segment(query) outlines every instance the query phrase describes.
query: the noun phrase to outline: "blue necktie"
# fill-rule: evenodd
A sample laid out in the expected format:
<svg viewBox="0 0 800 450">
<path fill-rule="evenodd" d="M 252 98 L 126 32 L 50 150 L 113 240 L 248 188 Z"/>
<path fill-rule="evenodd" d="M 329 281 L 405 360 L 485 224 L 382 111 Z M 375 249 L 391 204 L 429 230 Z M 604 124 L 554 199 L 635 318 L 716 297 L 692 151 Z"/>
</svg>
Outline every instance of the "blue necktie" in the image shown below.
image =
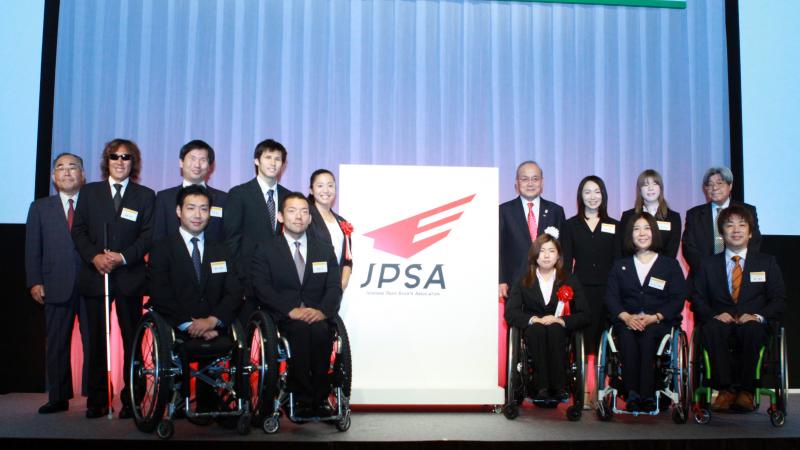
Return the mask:
<svg viewBox="0 0 800 450">
<path fill-rule="evenodd" d="M 270 223 L 270 228 L 274 233 L 275 229 L 276 208 L 273 196 L 274 191 L 268 190 L 267 192 L 268 196 L 267 201 L 267 205 L 268 215 Z"/>
<path fill-rule="evenodd" d="M 191 241 L 193 245 L 192 255 L 191 256 L 194 268 L 197 278 L 199 283 L 201 276 L 201 259 L 200 252 L 198 247 L 198 243 L 199 239 L 196 237 L 192 237 Z"/>
</svg>

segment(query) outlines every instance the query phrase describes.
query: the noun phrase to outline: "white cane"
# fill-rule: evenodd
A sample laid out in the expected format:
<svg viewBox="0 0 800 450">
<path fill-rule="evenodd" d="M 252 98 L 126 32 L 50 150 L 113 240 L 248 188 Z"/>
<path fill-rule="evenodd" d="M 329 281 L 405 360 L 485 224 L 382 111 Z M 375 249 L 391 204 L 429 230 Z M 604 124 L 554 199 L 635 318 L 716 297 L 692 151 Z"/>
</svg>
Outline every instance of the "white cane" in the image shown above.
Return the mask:
<svg viewBox="0 0 800 450">
<path fill-rule="evenodd" d="M 104 273 L 104 296 L 105 318 L 106 357 L 107 361 L 107 372 L 108 408 L 108 419 L 113 419 L 113 414 L 112 406 L 113 400 L 113 386 L 112 381 L 111 358 L 110 327 L 110 287 L 109 285 L 110 277 L 109 273 Z M 107 250 L 108 246 L 108 224 L 104 222 L 104 249 Z"/>
</svg>

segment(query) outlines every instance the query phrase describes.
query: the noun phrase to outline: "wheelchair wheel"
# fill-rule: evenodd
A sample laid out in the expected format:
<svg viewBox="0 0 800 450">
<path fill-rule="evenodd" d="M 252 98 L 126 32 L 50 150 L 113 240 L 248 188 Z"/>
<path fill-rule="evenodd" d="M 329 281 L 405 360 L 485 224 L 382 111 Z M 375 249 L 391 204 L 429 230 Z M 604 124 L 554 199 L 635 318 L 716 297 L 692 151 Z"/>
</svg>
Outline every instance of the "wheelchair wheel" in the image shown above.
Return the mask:
<svg viewBox="0 0 800 450">
<path fill-rule="evenodd" d="M 568 368 L 567 372 L 569 380 L 569 389 L 573 397 L 572 405 L 566 410 L 566 417 L 571 421 L 576 421 L 580 419 L 584 400 L 585 366 L 585 356 L 583 342 L 583 337 L 582 332 L 578 331 L 573 333 L 568 354 Z"/>
<path fill-rule="evenodd" d="M 157 435 L 160 439 L 165 440 L 169 439 L 173 436 L 174 432 L 174 425 L 172 421 L 167 419 L 165 419 L 158 422 L 156 431 Z"/>
<path fill-rule="evenodd" d="M 278 336 L 277 327 L 272 319 L 265 313 L 261 311 L 255 311 L 249 320 L 246 328 L 245 341 L 249 347 L 249 356 L 246 363 L 249 371 L 248 387 L 252 414 L 252 424 L 260 427 L 266 416 L 272 415 L 274 407 L 274 401 L 278 393 Z"/>
<path fill-rule="evenodd" d="M 678 394 L 678 403 L 673 406 L 672 417 L 674 422 L 678 424 L 686 424 L 691 406 L 691 395 L 689 379 L 689 348 L 686 335 L 682 330 L 678 329 L 676 335 L 673 339 L 672 360 L 672 366 L 673 374 L 672 381 L 673 383 L 672 390 Z"/>
<path fill-rule="evenodd" d="M 788 370 L 786 348 L 785 331 L 783 327 L 780 327 L 778 336 L 779 344 L 777 351 L 779 360 L 777 362 L 778 368 L 776 392 L 776 405 L 772 406 L 769 412 L 772 425 L 778 427 L 782 427 L 785 422 L 785 416 L 787 415 L 788 399 Z"/>
<path fill-rule="evenodd" d="M 707 378 L 705 374 L 706 369 L 705 364 L 703 348 L 701 340 L 700 328 L 696 325 L 692 333 L 691 342 L 688 354 L 689 372 L 687 377 L 689 382 L 688 392 L 691 397 L 689 402 L 692 407 L 693 417 L 696 423 L 701 424 L 707 424 L 711 419 L 710 405 L 708 399 L 708 395 L 705 391 L 710 388 L 704 385 Z M 698 400 L 693 400 L 696 395 Z"/>
<path fill-rule="evenodd" d="M 597 407 L 596 411 L 598 418 L 602 421 L 610 421 L 613 416 L 613 408 L 615 399 L 613 391 L 606 394 L 601 398 L 599 393 L 607 388 L 606 387 L 610 382 L 610 376 L 607 380 L 608 359 L 607 355 L 608 351 L 608 345 L 607 341 L 609 337 L 609 332 L 603 332 L 601 336 L 601 340 L 597 355 L 596 370 L 597 398 Z"/>
<path fill-rule="evenodd" d="M 343 397 L 349 398 L 351 394 L 352 378 L 352 367 L 351 350 L 347 330 L 341 317 L 337 315 L 335 321 L 341 345 L 339 352 L 336 358 L 334 368 L 334 372 L 340 378 L 336 381 L 341 385 Z"/>
<path fill-rule="evenodd" d="M 160 426 L 168 399 L 171 393 L 172 384 L 168 368 L 171 363 L 171 349 L 174 339 L 172 330 L 166 322 L 157 313 L 150 311 L 140 321 L 134 336 L 128 380 L 136 427 L 141 431 L 150 433 Z M 159 430 L 159 437 L 163 436 Z"/>
<path fill-rule="evenodd" d="M 520 352 L 520 331 L 514 327 L 509 327 L 508 336 L 508 354 L 507 369 L 506 392 L 506 402 L 502 409 L 504 416 L 509 420 L 515 419 L 519 414 L 519 406 L 524 399 L 524 382 L 521 374 L 518 369 Z"/>
</svg>

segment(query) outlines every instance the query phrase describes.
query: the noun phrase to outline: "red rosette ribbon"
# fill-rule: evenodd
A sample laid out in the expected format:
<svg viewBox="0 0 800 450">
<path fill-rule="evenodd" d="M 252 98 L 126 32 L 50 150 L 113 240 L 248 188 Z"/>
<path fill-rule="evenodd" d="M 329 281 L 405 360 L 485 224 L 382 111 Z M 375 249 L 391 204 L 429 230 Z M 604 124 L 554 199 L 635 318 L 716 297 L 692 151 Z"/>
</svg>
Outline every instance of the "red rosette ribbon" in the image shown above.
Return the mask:
<svg viewBox="0 0 800 450">
<path fill-rule="evenodd" d="M 573 289 L 567 285 L 562 285 L 558 290 L 556 294 L 558 301 L 562 303 L 563 307 L 561 317 L 570 316 L 570 301 L 573 299 L 574 293 Z"/>
<path fill-rule="evenodd" d="M 343 220 L 339 222 L 339 224 L 341 229 L 344 235 L 345 243 L 345 259 L 351 262 L 352 258 L 350 247 L 350 237 L 355 228 L 348 222 Z"/>
</svg>

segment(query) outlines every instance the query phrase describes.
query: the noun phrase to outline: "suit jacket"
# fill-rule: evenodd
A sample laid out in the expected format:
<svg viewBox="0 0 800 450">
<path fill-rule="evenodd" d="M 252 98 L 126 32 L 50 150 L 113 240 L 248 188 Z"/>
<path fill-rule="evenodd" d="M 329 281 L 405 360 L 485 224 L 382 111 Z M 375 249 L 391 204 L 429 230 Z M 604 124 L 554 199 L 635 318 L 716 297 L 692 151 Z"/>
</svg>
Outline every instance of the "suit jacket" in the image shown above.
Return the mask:
<svg viewBox="0 0 800 450">
<path fill-rule="evenodd" d="M 332 238 L 330 232 L 319 211 L 313 204 L 310 204 L 310 214 L 312 218 L 312 221 L 307 231 L 317 239 L 331 245 L 332 245 Z M 346 236 L 342 243 L 341 254 L 342 255 L 339 261 L 340 268 L 346 266 L 352 267 L 353 264 L 352 259 L 346 259 L 346 247 L 349 245 L 352 252 L 352 242 L 350 236 Z M 331 211 L 339 224 L 346 221 L 344 218 L 333 211 Z"/>
<path fill-rule="evenodd" d="M 744 314 L 760 314 L 768 320 L 779 319 L 784 312 L 786 293 L 781 270 L 773 256 L 748 251 L 743 268 L 743 273 L 738 302 L 734 302 L 729 291 L 725 253 L 705 257 L 693 282 L 692 309 L 699 321 L 704 322 L 725 311 L 735 317 Z M 751 278 L 752 274 L 760 272 L 764 274 L 765 282 L 754 282 Z"/>
<path fill-rule="evenodd" d="M 197 280 L 192 260 L 182 237 L 178 235 L 166 237 L 155 244 L 151 250 L 148 266 L 148 275 L 150 286 L 150 304 L 175 327 L 182 323 L 189 322 L 194 318 L 203 318 L 213 315 L 223 322 L 225 326 L 230 325 L 242 301 L 242 289 L 238 277 L 234 260 L 225 244 L 211 240 L 207 235 L 201 265 L 201 280 Z M 211 262 L 225 262 L 225 272 L 212 273 Z"/>
<path fill-rule="evenodd" d="M 619 323 L 618 315 L 624 311 L 634 315 L 643 312 L 647 314 L 661 313 L 665 322 L 673 326 L 679 324 L 681 320 L 681 312 L 688 294 L 686 281 L 680 266 L 677 260 L 665 256 L 659 255 L 650 270 L 645 279 L 644 285 L 640 284 L 632 255 L 616 260 L 608 279 L 605 302 L 612 321 Z M 662 289 L 652 286 L 659 280 L 665 282 Z"/>
<path fill-rule="evenodd" d="M 255 248 L 260 245 L 265 244 L 273 240 L 276 236 L 280 236 L 280 226 L 278 222 L 274 233 L 271 228 L 267 210 L 266 200 L 255 177 L 253 179 L 230 190 L 226 203 L 225 218 L 223 225 L 225 240 L 232 254 L 237 260 L 241 280 L 245 283 L 245 289 L 249 296 L 249 286 L 246 282 Z M 282 186 L 277 185 L 278 201 L 276 205 L 276 215 L 280 208 L 280 203 L 291 192 Z"/>
<path fill-rule="evenodd" d="M 116 268 L 111 274 L 110 285 L 112 295 L 120 295 L 132 297 L 144 295 L 146 285 L 146 271 L 144 259 L 152 244 L 153 215 L 155 194 L 151 189 L 129 181 L 122 200 L 120 212 L 115 211 L 109 183 L 105 180 L 87 184 L 82 188 L 73 223 L 72 236 L 83 263 L 79 280 L 79 289 L 81 294 L 90 297 L 98 297 L 104 294 L 103 276 L 98 273 L 92 263 L 93 257 L 103 252 L 104 224 L 108 223 L 108 249 L 122 254 L 127 263 Z M 124 209 L 136 212 L 135 221 L 121 217 Z"/>
<path fill-rule="evenodd" d="M 499 208 L 499 283 L 505 283 L 511 286 L 524 272 L 527 265 L 527 255 L 532 242 L 524 209 L 519 196 L 513 200 L 501 204 Z M 539 218 L 537 225 L 538 234 L 543 233 L 546 228 L 552 226 L 559 230 L 565 220 L 563 208 L 557 204 L 540 198 Z"/>
<path fill-rule="evenodd" d="M 179 235 L 178 230 L 180 224 L 175 212 L 178 191 L 182 188 L 182 184 L 156 193 L 155 204 L 155 213 L 153 237 L 153 241 L 156 242 L 167 236 L 175 236 Z M 205 233 L 207 239 L 219 242 L 224 242 L 223 221 L 223 216 L 218 217 L 211 215 Z M 227 194 L 223 191 L 207 186 L 207 190 L 211 198 L 211 206 L 220 208 L 220 211 L 224 213 L 224 207 L 226 202 Z"/>
<path fill-rule="evenodd" d="M 689 277 L 693 278 L 700 268 L 703 257 L 714 255 L 714 238 L 712 224 L 713 215 L 709 203 L 705 203 L 694 207 L 686 212 L 686 222 L 682 240 L 683 244 L 683 255 L 690 268 Z M 740 205 L 749 209 L 753 216 L 755 225 L 748 247 L 749 251 L 758 251 L 760 247 L 761 237 L 758 225 L 757 212 L 754 206 L 730 199 L 730 205 Z"/>
<path fill-rule="evenodd" d="M 25 264 L 28 288 L 40 284 L 45 288 L 45 302 L 49 304 L 60 304 L 70 300 L 77 282 L 82 260 L 77 252 L 68 228 L 67 219 L 61 202 L 60 195 L 56 195 L 35 200 L 30 206 L 27 218 L 25 250 Z M 83 201 L 82 193 L 79 197 L 79 202 Z"/>
<path fill-rule="evenodd" d="M 681 240 L 681 234 L 682 226 L 680 214 L 668 208 L 667 217 L 662 219 L 656 218 L 657 222 L 664 222 L 669 223 L 669 230 L 660 229 L 660 234 L 662 249 L 657 253 L 676 259 Z M 620 220 L 622 229 L 621 233 L 625 231 L 628 222 L 635 213 L 635 209 L 630 209 L 623 212 Z"/>
<path fill-rule="evenodd" d="M 570 302 L 570 315 L 562 317 L 565 323 L 565 329 L 572 330 L 582 328 L 589 324 L 590 320 L 588 305 L 580 283 L 575 276 L 569 275 L 567 279 L 562 283 L 555 282 L 549 302 L 546 306 L 537 279 L 531 287 L 526 287 L 522 284 L 522 280 L 517 280 L 511 288 L 509 298 L 505 305 L 505 320 L 513 326 L 523 330 L 529 326 L 529 321 L 532 316 L 554 315 L 559 301 L 556 295 L 559 288 L 565 284 L 573 289 L 573 298 Z"/>
<path fill-rule="evenodd" d="M 560 231 L 559 240 L 562 246 L 562 250 L 565 270 L 575 274 L 583 285 L 603 286 L 607 281 L 608 275 L 614 263 L 621 255 L 622 238 L 623 230 L 619 222 L 611 218 L 599 222 L 594 231 L 590 230 L 583 217 L 573 216 L 564 223 Z M 613 233 L 603 231 L 603 224 L 613 225 Z"/>
<path fill-rule="evenodd" d="M 252 286 L 259 303 L 267 309 L 278 321 L 287 317 L 290 310 L 303 305 L 321 310 L 327 317 L 332 319 L 338 311 L 342 295 L 340 270 L 332 247 L 307 234 L 307 245 L 306 262 L 303 282 L 301 283 L 296 272 L 291 249 L 283 236 L 259 245 L 255 252 L 250 270 Z M 325 263 L 325 270 L 313 270 L 314 263 Z"/>
</svg>

